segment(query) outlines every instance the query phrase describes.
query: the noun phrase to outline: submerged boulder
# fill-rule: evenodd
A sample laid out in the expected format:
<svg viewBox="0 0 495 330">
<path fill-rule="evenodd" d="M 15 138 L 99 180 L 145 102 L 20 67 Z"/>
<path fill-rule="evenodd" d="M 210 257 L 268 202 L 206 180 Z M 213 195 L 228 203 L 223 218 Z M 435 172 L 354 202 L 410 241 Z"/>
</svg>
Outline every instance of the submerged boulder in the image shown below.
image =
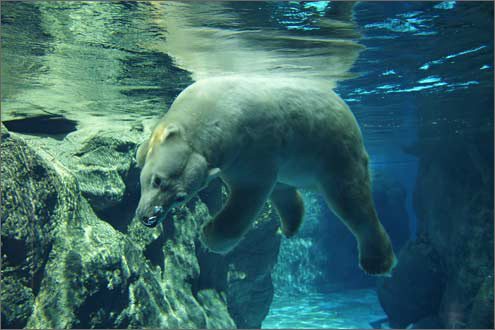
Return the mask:
<svg viewBox="0 0 495 330">
<path fill-rule="evenodd" d="M 197 197 L 186 206 L 176 210 L 170 220 L 154 229 L 145 228 L 135 218 L 123 232 L 101 218 L 94 212 L 99 208 L 81 190 L 80 177 L 64 162 L 67 158 L 54 159 L 47 150 L 33 149 L 15 134 L 9 134 L 2 125 L 2 257 L 2 328 L 216 328 L 259 327 L 268 310 L 272 297 L 270 273 L 277 256 L 279 239 L 275 232 L 278 225 L 269 210 L 264 213 L 239 247 L 227 256 L 214 255 L 205 251 L 198 241 L 199 226 L 210 216 L 206 205 Z M 106 151 L 96 148 L 80 149 L 80 158 L 95 165 L 98 159 L 103 159 Z M 117 172 L 124 176 L 133 170 L 134 163 L 123 155 L 121 165 L 113 163 Z M 216 269 L 209 285 L 204 285 L 204 274 L 212 267 L 211 260 L 216 260 L 224 266 Z M 109 139 L 107 145 L 118 146 L 127 143 Z M 125 189 L 136 189 L 137 181 L 126 183 Z M 117 205 L 125 200 L 125 194 L 117 198 Z M 92 159 L 90 154 L 99 154 Z M 124 155 L 134 152 L 127 150 Z M 128 216 L 132 219 L 133 210 Z"/>
<path fill-rule="evenodd" d="M 39 291 L 46 263 L 54 243 L 53 235 L 60 220 L 60 215 L 73 211 L 70 205 L 70 197 L 59 176 L 51 168 L 22 141 L 13 137 L 2 124 L 1 160 L 2 158 L 1 175 L 2 180 L 1 199 L 2 277 L 1 281 L 2 287 L 1 295 L 2 303 L 2 327 L 20 328 L 24 327 L 33 311 L 34 300 Z"/>
<path fill-rule="evenodd" d="M 163 265 L 164 271 L 155 268 L 143 254 L 142 246 L 96 217 L 87 201 L 81 196 L 76 180 L 62 165 L 53 160 L 48 160 L 27 146 L 21 139 L 11 136 L 2 140 L 2 241 L 3 245 L 2 264 L 2 283 L 7 290 L 2 290 L 2 327 L 57 328 L 141 328 L 145 327 L 164 328 L 178 328 L 235 327 L 234 322 L 228 313 L 225 301 L 218 292 L 199 293 L 199 301 L 193 296 L 191 281 L 200 274 L 194 246 L 194 217 L 202 215 L 189 213 L 183 222 L 176 221 L 181 235 L 176 235 L 163 242 L 166 255 Z"/>
<path fill-rule="evenodd" d="M 380 304 L 388 317 L 391 328 L 405 328 L 414 323 L 420 322 L 424 323 L 433 316 L 437 315 L 438 307 L 442 297 L 444 287 L 442 270 L 438 257 L 429 246 L 429 244 L 418 239 L 416 242 L 409 242 L 401 251 L 398 257 L 398 264 L 394 269 L 390 278 L 380 278 L 378 281 L 378 296 Z"/>
<path fill-rule="evenodd" d="M 102 126 L 90 127 L 84 127 L 72 133 L 62 140 L 58 140 L 46 136 L 22 135 L 23 139 L 36 151 L 45 153 L 56 160 L 72 174 L 77 182 L 79 190 L 83 196 L 89 203 L 98 218 L 104 220 L 123 233 L 126 233 L 128 226 L 132 220 L 139 195 L 139 169 L 135 166 L 134 155 L 142 134 L 142 129 L 105 126 L 103 123 Z"/>
<path fill-rule="evenodd" d="M 446 97 L 424 98 L 419 109 L 421 119 L 419 163 L 419 169 L 414 200 L 419 222 L 419 232 L 427 238 L 430 245 L 440 257 L 444 271 L 445 290 L 439 308 L 440 317 L 445 328 L 482 328 L 490 324 L 489 328 L 493 328 L 493 298 L 493 286 L 485 286 L 486 281 L 493 281 L 494 256 L 493 252 L 494 240 L 494 203 L 493 184 L 494 180 L 493 133 L 493 113 L 493 88 L 478 86 L 465 90 L 459 90 Z M 469 106 L 477 111 L 465 121 L 452 122 L 447 121 L 440 127 L 423 124 L 440 117 L 441 111 L 447 107 L 452 118 L 462 117 L 466 112 L 466 103 L 457 100 L 470 100 Z M 479 298 L 487 304 L 486 308 L 479 308 Z"/>
<path fill-rule="evenodd" d="M 419 160 L 419 166 L 414 197 L 414 204 L 418 221 L 418 236 L 421 240 L 409 246 L 425 247 L 410 249 L 405 256 L 399 256 L 399 262 L 392 278 L 384 280 L 380 289 L 380 300 L 392 323 L 404 328 L 409 321 L 421 324 L 419 311 L 410 311 L 420 305 L 410 297 L 417 297 L 418 293 L 424 293 L 423 315 L 429 309 L 431 318 L 441 323 L 440 328 L 493 328 L 494 317 L 493 286 L 494 247 L 493 178 L 494 159 L 493 154 L 493 107 L 492 88 L 478 86 L 467 89 L 460 89 L 447 95 L 437 95 L 425 96 L 418 100 L 419 142 L 415 149 Z M 468 119 L 455 121 L 445 120 L 436 125 L 429 124 L 443 116 L 447 107 L 451 118 L 463 118 L 466 114 L 466 100 L 470 100 L 469 107 L 476 110 Z M 427 273 L 430 263 L 424 263 L 424 251 L 431 251 L 436 257 L 435 267 L 441 270 L 439 276 L 432 277 Z M 413 274 L 414 293 L 408 289 Z M 410 307 L 404 306 L 404 300 L 410 302 Z M 410 269 L 410 276 L 403 270 Z M 417 266 L 410 267 L 411 262 Z"/>
<path fill-rule="evenodd" d="M 133 210 L 139 197 L 139 170 L 134 163 L 135 148 L 137 147 L 135 134 L 122 132 L 119 136 L 116 131 L 98 131 L 83 140 L 79 149 L 73 152 L 73 156 L 67 164 L 78 180 L 82 194 L 89 202 L 97 215 L 112 225 L 116 229 L 125 233 L 129 224 L 132 220 Z"/>
</svg>

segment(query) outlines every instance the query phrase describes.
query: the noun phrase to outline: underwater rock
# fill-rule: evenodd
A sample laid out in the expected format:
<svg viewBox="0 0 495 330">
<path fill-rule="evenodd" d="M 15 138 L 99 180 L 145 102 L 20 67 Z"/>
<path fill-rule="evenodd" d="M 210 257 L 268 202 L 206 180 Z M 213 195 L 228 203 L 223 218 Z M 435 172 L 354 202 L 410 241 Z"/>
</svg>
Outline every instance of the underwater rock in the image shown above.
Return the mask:
<svg viewBox="0 0 495 330">
<path fill-rule="evenodd" d="M 189 278 L 194 278 L 199 270 L 194 255 L 194 247 L 185 248 L 182 241 L 189 237 L 178 237 L 168 244 L 167 254 L 163 261 L 162 268 L 153 266 L 143 255 L 138 245 L 103 221 L 89 215 L 79 227 L 67 228 L 68 232 L 61 241 L 65 247 L 55 251 L 51 257 L 54 261 L 48 263 L 44 284 L 37 299 L 38 307 L 27 326 L 66 328 L 80 327 L 87 328 L 178 328 L 229 327 L 234 326 L 225 306 L 207 314 L 192 293 Z M 202 299 L 208 305 L 223 304 L 218 295 L 212 295 L 210 299 Z M 91 207 L 84 201 L 80 210 L 91 214 Z"/>
<path fill-rule="evenodd" d="M 98 167 L 91 168 L 82 168 L 76 171 L 75 174 L 77 176 L 81 191 L 83 195 L 97 212 L 102 211 L 109 208 L 113 208 L 121 202 L 123 198 L 126 186 L 118 172 L 112 169 L 106 169 Z"/>
<path fill-rule="evenodd" d="M 414 199 L 419 228 L 418 232 L 426 237 L 433 250 L 439 255 L 444 272 L 445 289 L 440 306 L 440 317 L 445 328 L 459 327 L 466 328 L 482 328 L 491 323 L 489 328 L 493 328 L 493 300 L 481 298 L 493 296 L 493 286 L 484 286 L 488 278 L 493 278 L 494 254 L 493 172 L 494 165 L 493 146 L 493 88 L 480 86 L 464 90 L 459 90 L 444 97 L 435 96 L 422 98 L 419 108 L 421 149 L 419 156 L 419 168 Z M 466 114 L 466 104 L 475 111 L 465 120 L 446 122 L 440 128 L 427 124 L 440 117 L 442 112 L 447 107 L 451 118 L 463 118 Z M 486 308 L 478 308 L 477 299 L 482 299 L 487 304 Z"/>
<path fill-rule="evenodd" d="M 113 127 L 102 124 L 101 126 L 91 127 L 84 126 L 61 140 L 57 140 L 46 136 L 21 135 L 26 142 L 36 150 L 49 154 L 75 176 L 82 194 L 88 201 L 98 217 L 108 222 L 116 229 L 124 233 L 132 219 L 139 195 L 139 170 L 135 165 L 134 157 L 135 151 L 140 140 L 141 133 L 127 126 L 123 127 Z"/>
<path fill-rule="evenodd" d="M 88 200 L 98 216 L 111 224 L 117 229 L 125 232 L 127 226 L 132 219 L 132 213 L 129 209 L 139 193 L 138 179 L 139 171 L 134 165 L 134 155 L 137 144 L 131 137 L 121 133 L 117 138 L 117 132 L 98 132 L 84 140 L 81 147 L 74 154 L 77 160 L 68 164 L 79 182 L 81 191 Z"/>
<path fill-rule="evenodd" d="M 212 320 L 207 319 L 206 313 L 194 298 L 187 277 L 193 277 L 198 271 L 193 244 L 186 250 L 182 241 L 168 251 L 169 272 L 164 276 L 150 265 L 137 244 L 96 217 L 88 203 L 81 197 L 75 178 L 54 160 L 45 159 L 16 137 L 2 140 L 2 256 L 2 314 L 2 327 L 59 328 L 136 328 L 233 327 L 234 323 L 229 317 L 226 306 L 215 311 L 207 311 Z M 211 298 L 202 300 L 211 306 L 222 302 L 219 296 L 209 294 Z M 192 240 L 186 236 L 177 240 Z M 184 260 L 191 261 L 184 265 Z"/>
<path fill-rule="evenodd" d="M 151 230 L 134 219 L 123 234 L 98 217 L 80 189 L 79 177 L 70 172 L 72 165 L 62 164 L 41 148 L 34 151 L 15 134 L 10 134 L 2 128 L 2 328 L 216 328 L 259 327 L 268 310 L 273 294 L 270 273 L 277 256 L 280 237 L 275 234 L 279 224 L 270 210 L 264 211 L 241 245 L 229 255 L 223 256 L 205 252 L 198 239 L 199 226 L 209 218 L 208 208 L 198 197 L 176 211 L 160 226 Z M 207 254 L 226 266 L 217 268 L 213 285 L 202 285 L 203 271 L 213 265 L 203 257 Z M 103 160 L 105 151 L 94 151 L 99 148 L 80 148 L 79 158 L 92 152 L 101 153 L 101 157 L 87 158 L 95 164 L 98 159 Z M 126 183 L 126 190 L 130 184 L 138 189 L 135 181 Z"/>
<path fill-rule="evenodd" d="M 33 302 L 39 291 L 48 256 L 53 248 L 54 240 L 53 236 L 64 215 L 70 215 L 73 210 L 71 204 L 71 199 L 63 180 L 40 156 L 35 153 L 21 140 L 8 133 L 2 125 L 1 157 L 2 161 L 1 172 L 2 184 L 1 195 L 2 280 L 2 290 L 1 294 L 2 306 L 2 327 L 8 327 L 21 328 L 25 326 L 33 309 Z"/>
<path fill-rule="evenodd" d="M 34 295 L 31 287 L 23 285 L 22 281 L 19 281 L 16 277 L 6 275 L 7 273 L 2 272 L 2 279 L 1 283 L 2 289 L 1 297 L 2 301 L 1 320 L 1 326 L 3 329 L 8 328 L 14 328 L 18 329 L 24 327 L 29 317 L 32 313 L 34 304 Z M 2 260 L 2 264 L 7 257 L 5 256 Z"/>
<path fill-rule="evenodd" d="M 401 251 L 398 258 L 398 263 L 392 273 L 392 277 L 388 278 L 380 278 L 378 281 L 378 296 L 380 304 L 387 315 L 389 319 L 389 323 L 392 328 L 405 328 L 411 324 L 437 313 L 439 304 L 442 297 L 444 284 L 442 281 L 444 276 L 438 258 L 427 242 L 423 242 L 420 238 L 416 241 L 407 243 Z"/>
</svg>

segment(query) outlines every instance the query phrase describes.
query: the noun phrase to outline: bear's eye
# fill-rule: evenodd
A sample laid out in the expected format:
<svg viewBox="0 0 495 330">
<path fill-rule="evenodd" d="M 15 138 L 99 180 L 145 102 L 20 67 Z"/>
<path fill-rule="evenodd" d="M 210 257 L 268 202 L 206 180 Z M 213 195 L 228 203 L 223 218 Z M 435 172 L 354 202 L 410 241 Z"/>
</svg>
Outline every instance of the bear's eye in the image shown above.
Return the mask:
<svg viewBox="0 0 495 330">
<path fill-rule="evenodd" d="M 153 188 L 159 188 L 161 186 L 162 182 L 162 181 L 158 176 L 154 176 L 152 179 L 152 184 Z"/>
</svg>

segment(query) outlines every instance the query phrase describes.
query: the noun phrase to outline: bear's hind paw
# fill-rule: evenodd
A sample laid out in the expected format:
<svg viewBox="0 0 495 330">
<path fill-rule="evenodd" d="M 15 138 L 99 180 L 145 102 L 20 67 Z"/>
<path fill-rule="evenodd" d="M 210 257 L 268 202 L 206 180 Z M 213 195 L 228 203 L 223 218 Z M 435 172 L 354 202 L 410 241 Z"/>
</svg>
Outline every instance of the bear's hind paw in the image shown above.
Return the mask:
<svg viewBox="0 0 495 330">
<path fill-rule="evenodd" d="M 360 268 L 365 272 L 370 275 L 391 277 L 391 273 L 397 262 L 396 258 L 393 252 L 386 257 L 382 256 L 369 256 L 360 258 Z"/>
</svg>

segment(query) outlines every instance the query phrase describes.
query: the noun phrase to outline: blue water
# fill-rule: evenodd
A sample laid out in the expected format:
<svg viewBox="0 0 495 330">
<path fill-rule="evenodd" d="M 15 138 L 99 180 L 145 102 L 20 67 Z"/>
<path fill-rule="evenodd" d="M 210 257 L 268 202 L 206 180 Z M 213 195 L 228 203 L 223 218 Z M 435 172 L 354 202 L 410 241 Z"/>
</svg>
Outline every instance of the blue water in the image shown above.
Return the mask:
<svg viewBox="0 0 495 330">
<path fill-rule="evenodd" d="M 268 315 L 262 324 L 262 328 L 267 329 L 285 329 L 289 328 L 306 329 L 372 329 L 370 322 L 382 319 L 386 317 L 382 309 L 379 304 L 376 293 L 374 289 L 356 289 L 354 290 L 338 291 L 330 293 L 308 293 L 296 295 L 290 295 L 278 293 L 275 296 Z M 382 328 L 387 328 L 386 322 Z"/>
<path fill-rule="evenodd" d="M 486 3 L 453 1 L 361 2 L 354 8 L 353 21 L 332 11 L 337 5 L 333 2 L 320 1 L 252 2 L 203 3 L 198 7 L 189 3 L 129 2 L 72 2 L 2 3 L 2 121 L 46 113 L 60 114 L 79 122 L 79 130 L 107 125 L 124 126 L 137 122 L 148 125 L 161 115 L 177 94 L 196 79 L 211 75 L 233 73 L 300 75 L 338 81 L 336 91 L 349 105 L 360 125 L 369 156 L 374 188 L 384 184 L 383 174 L 405 190 L 404 208 L 408 218 L 396 220 L 406 222 L 411 240 L 416 238 L 418 221 L 414 206 L 414 194 L 418 171 L 417 145 L 419 132 L 429 132 L 424 140 L 451 142 L 453 138 L 468 139 L 477 129 L 493 130 L 493 112 L 471 108 L 463 90 L 471 99 L 493 98 L 493 5 L 490 12 Z M 370 279 L 364 288 L 343 290 L 343 283 L 330 283 L 336 288 L 332 292 L 315 290 L 302 293 L 290 287 L 277 291 L 263 328 L 369 328 L 371 322 L 385 317 Z M 438 116 L 426 123 L 418 114 L 420 109 L 429 109 Z M 441 109 L 431 107 L 432 101 L 442 105 Z M 356 267 L 357 260 L 348 260 Z"/>
</svg>

